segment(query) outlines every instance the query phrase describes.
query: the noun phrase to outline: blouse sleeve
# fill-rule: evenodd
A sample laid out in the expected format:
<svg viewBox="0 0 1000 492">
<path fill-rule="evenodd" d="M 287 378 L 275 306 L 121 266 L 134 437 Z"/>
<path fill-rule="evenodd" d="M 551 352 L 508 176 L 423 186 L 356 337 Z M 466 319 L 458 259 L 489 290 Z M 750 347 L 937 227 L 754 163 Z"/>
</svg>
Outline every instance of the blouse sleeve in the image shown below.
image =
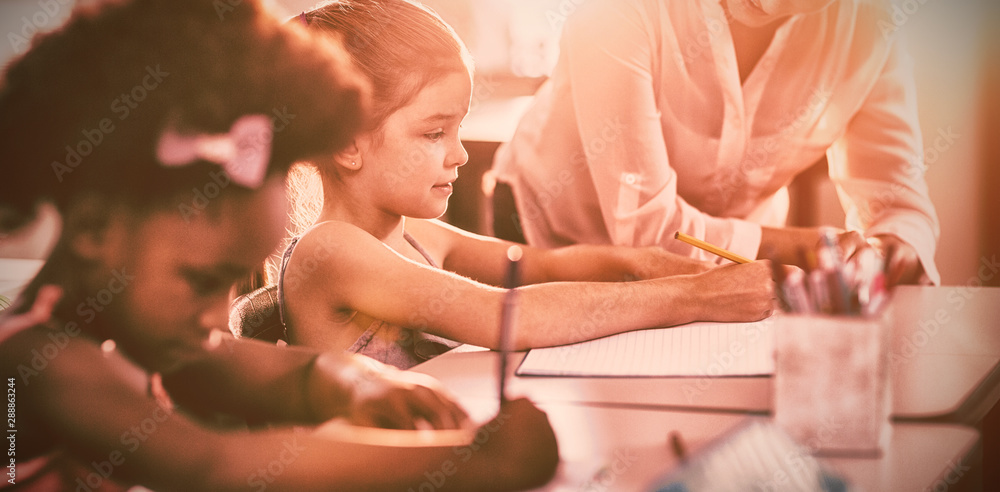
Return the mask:
<svg viewBox="0 0 1000 492">
<path fill-rule="evenodd" d="M 847 228 L 862 230 L 867 237 L 883 234 L 894 235 L 916 249 L 928 281 L 939 285 L 940 277 L 934 258 L 940 227 L 924 176 L 926 169 L 916 106 L 916 92 L 912 69 L 912 58 L 905 53 L 900 38 L 896 38 L 872 88 L 859 110 L 852 118 L 844 134 L 828 151 L 830 173 L 847 216 Z M 943 129 L 946 138 L 950 138 L 950 129 Z"/>
<path fill-rule="evenodd" d="M 608 234 L 614 245 L 643 245 L 658 244 L 669 250 L 713 261 L 717 258 L 673 239 L 674 231 L 681 231 L 751 258 L 756 258 L 761 238 L 761 226 L 747 221 L 714 217 L 695 208 L 677 194 L 678 177 L 667 153 L 656 95 L 654 68 L 662 63 L 674 63 L 657 50 L 656 31 L 667 21 L 659 16 L 665 12 L 643 12 L 645 3 L 616 1 L 591 1 L 571 17 L 564 27 L 561 50 L 565 54 L 577 126 Z M 658 9 L 655 2 L 649 2 L 648 10 Z M 686 76 L 680 72 L 669 76 Z"/>
</svg>

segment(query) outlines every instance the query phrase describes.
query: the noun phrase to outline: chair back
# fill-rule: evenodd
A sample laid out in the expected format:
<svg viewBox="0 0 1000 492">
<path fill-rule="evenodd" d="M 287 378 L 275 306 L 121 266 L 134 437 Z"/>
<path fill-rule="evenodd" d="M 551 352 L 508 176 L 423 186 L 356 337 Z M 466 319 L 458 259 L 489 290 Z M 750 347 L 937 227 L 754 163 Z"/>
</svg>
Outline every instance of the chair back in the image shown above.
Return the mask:
<svg viewBox="0 0 1000 492">
<path fill-rule="evenodd" d="M 251 338 L 276 343 L 280 340 L 287 343 L 287 336 L 285 327 L 281 321 L 278 306 L 277 285 L 267 285 L 235 299 L 230 308 L 229 327 L 233 335 L 237 338 Z"/>
</svg>

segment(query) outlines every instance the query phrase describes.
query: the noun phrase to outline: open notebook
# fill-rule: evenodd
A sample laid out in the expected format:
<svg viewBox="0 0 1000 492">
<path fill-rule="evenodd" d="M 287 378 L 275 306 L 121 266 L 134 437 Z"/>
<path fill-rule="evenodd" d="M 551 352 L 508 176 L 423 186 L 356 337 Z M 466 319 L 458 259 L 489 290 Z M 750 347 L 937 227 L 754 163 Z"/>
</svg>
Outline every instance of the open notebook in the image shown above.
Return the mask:
<svg viewBox="0 0 1000 492">
<path fill-rule="evenodd" d="M 796 442 L 777 425 L 769 421 L 752 420 L 718 438 L 682 462 L 681 466 L 656 481 L 655 485 L 648 490 L 655 492 L 754 490 L 809 492 L 843 492 L 854 489 L 826 464 L 819 461 L 813 456 L 810 449 Z"/>
<path fill-rule="evenodd" d="M 669 328 L 660 328 L 629 332 L 571 345 L 530 350 L 516 372 L 520 376 L 574 376 L 641 377 L 674 376 L 685 377 L 726 376 L 758 376 L 774 374 L 774 323 L 772 318 L 752 323 L 714 323 L 702 322 Z"/>
</svg>

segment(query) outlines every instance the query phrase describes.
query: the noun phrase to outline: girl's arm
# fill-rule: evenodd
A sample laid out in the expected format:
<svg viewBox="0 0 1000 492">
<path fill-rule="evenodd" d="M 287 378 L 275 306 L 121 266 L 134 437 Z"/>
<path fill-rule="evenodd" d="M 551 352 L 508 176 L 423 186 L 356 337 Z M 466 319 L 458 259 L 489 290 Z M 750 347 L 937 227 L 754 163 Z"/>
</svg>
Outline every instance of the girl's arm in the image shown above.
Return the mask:
<svg viewBox="0 0 1000 492">
<path fill-rule="evenodd" d="M 419 327 L 448 338 L 487 347 L 497 346 L 500 309 L 505 290 L 407 260 L 361 229 L 342 222 L 330 222 L 314 229 L 300 240 L 289 268 L 296 270 L 295 282 L 286 283 L 285 300 L 300 339 L 318 338 L 332 328 L 321 321 L 323 313 L 352 309 L 396 325 Z M 632 282 L 558 282 L 529 285 L 520 289 L 516 347 L 522 349 L 571 343 L 635 329 L 682 324 L 695 320 L 750 321 L 768 316 L 772 307 L 773 283 L 767 262 L 719 267 L 703 274 L 679 276 Z M 316 267 L 308 274 L 302 267 L 308 264 Z"/>
<path fill-rule="evenodd" d="M 238 415 L 255 421 L 318 422 L 342 416 L 357 424 L 411 430 L 422 420 L 439 429 L 458 428 L 468 417 L 451 399 L 445 396 L 436 380 L 419 374 L 400 371 L 363 356 L 335 353 L 319 353 L 294 347 L 277 350 L 273 345 L 253 340 L 238 340 L 223 336 L 215 348 L 205 351 L 195 360 L 164 376 L 165 385 L 175 399 L 192 408 Z"/>
<path fill-rule="evenodd" d="M 273 487 L 277 490 L 402 490 L 419 485 L 429 474 L 446 473 L 443 489 L 466 490 L 481 482 L 502 490 L 540 485 L 551 477 L 558 459 L 554 436 L 544 414 L 525 401 L 511 402 L 502 409 L 498 419 L 478 431 L 491 437 L 473 449 L 394 447 L 357 444 L 320 436 L 304 430 L 279 429 L 257 432 L 221 432 L 201 426 L 178 413 L 159 407 L 146 391 L 147 374 L 114 352 L 105 353 L 91 341 L 77 338 L 71 340 L 46 367 L 19 389 L 19 401 L 48 434 L 54 435 L 72 457 L 109 480 L 124 484 L 141 484 L 157 490 L 262 490 Z M 38 331 L 2 348 L 5 354 L 30 354 L 30 347 L 48 343 L 48 339 Z"/>
<path fill-rule="evenodd" d="M 645 247 L 626 247 L 599 245 L 577 245 L 548 250 L 519 245 L 523 249 L 522 266 L 522 282 L 528 284 L 561 281 L 625 281 L 657 278 L 674 275 L 702 273 L 712 268 L 713 264 L 669 252 L 657 246 Z M 471 233 L 436 220 L 420 220 L 407 218 L 406 229 L 423 244 L 443 252 L 445 269 L 491 285 L 502 285 L 506 264 L 506 249 L 514 243 Z"/>
</svg>

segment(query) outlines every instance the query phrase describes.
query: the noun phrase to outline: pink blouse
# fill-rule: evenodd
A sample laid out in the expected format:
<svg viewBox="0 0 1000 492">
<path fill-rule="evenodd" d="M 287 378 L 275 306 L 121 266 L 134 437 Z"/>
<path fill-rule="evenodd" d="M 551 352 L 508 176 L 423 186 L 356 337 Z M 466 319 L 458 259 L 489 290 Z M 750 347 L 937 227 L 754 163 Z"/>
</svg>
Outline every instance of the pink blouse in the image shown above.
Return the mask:
<svg viewBox="0 0 1000 492">
<path fill-rule="evenodd" d="M 534 245 L 553 247 L 576 243 L 661 246 L 675 252 L 714 261 L 714 256 L 672 239 L 678 230 L 752 258 L 758 255 L 762 225 L 783 227 L 788 211 L 787 185 L 794 177 L 826 154 L 832 179 L 847 215 L 847 227 L 870 235 L 891 233 L 916 248 L 930 281 L 940 282 L 933 258 L 940 227 L 924 179 L 925 170 L 910 57 L 906 56 L 887 7 L 874 0 L 840 0 L 818 13 L 792 16 L 778 29 L 769 47 L 742 85 L 727 19 L 719 0 L 589 0 L 568 18 L 563 30 L 560 57 L 552 77 L 542 86 L 511 142 L 498 150 L 496 165 L 499 179 L 512 185 L 526 238 Z"/>
</svg>

